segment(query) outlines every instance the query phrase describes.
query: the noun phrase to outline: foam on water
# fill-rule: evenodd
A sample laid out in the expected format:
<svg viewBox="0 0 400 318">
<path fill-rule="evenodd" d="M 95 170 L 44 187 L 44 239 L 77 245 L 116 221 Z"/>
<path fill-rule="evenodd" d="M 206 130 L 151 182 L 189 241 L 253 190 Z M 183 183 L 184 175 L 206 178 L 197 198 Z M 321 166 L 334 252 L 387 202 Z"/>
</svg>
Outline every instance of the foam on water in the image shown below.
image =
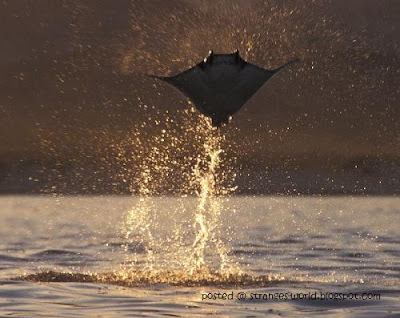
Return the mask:
<svg viewBox="0 0 400 318">
<path fill-rule="evenodd" d="M 14 279 L 35 282 L 74 282 L 97 283 L 105 283 L 131 287 L 142 286 L 146 286 L 158 284 L 166 284 L 174 286 L 210 286 L 227 288 L 230 287 L 259 287 L 274 286 L 285 281 L 284 277 L 270 275 L 252 275 L 243 273 L 231 274 L 225 271 L 215 272 L 207 270 L 203 270 L 190 273 L 186 271 L 167 271 L 150 270 L 146 271 L 117 271 L 113 273 L 104 273 L 86 274 L 80 273 L 47 271 L 18 277 Z"/>
</svg>

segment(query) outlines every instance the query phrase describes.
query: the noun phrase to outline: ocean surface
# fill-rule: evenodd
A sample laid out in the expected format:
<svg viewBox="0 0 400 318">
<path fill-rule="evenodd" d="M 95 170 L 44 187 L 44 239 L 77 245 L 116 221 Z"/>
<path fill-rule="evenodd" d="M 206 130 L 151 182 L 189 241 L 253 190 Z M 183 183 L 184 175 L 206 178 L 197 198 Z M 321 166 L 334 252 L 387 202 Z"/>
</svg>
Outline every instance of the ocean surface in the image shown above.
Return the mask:
<svg viewBox="0 0 400 318">
<path fill-rule="evenodd" d="M 193 197 L 153 197 L 141 198 L 125 196 L 79 197 L 1 196 L 0 204 L 0 316 L 37 317 L 197 317 L 215 314 L 225 317 L 255 317 L 267 315 L 273 317 L 400 317 L 400 198 L 370 197 L 236 197 L 218 200 L 199 212 L 200 200 Z"/>
</svg>

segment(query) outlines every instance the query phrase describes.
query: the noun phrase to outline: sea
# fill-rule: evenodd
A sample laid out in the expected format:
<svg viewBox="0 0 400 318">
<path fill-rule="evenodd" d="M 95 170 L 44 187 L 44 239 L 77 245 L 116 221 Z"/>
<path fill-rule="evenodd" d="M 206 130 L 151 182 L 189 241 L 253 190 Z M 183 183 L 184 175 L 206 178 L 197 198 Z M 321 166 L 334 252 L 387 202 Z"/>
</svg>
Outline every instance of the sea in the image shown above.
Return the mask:
<svg viewBox="0 0 400 318">
<path fill-rule="evenodd" d="M 0 199 L 0 317 L 200 317 L 212 315 L 225 317 L 400 317 L 400 198 L 391 197 L 301 196 L 215 196 L 207 202 L 202 197 L 188 196 L 65 196 L 3 195 Z"/>
</svg>

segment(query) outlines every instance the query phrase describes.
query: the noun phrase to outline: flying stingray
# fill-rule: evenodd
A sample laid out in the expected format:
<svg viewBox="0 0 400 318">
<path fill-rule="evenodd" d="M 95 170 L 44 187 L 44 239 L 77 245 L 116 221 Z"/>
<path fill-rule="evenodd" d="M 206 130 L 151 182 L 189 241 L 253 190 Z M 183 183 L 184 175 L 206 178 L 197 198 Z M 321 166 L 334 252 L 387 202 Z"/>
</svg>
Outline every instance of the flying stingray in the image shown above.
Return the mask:
<svg viewBox="0 0 400 318">
<path fill-rule="evenodd" d="M 211 50 L 205 59 L 193 67 L 178 74 L 166 77 L 150 75 L 150 76 L 164 81 L 171 85 L 191 100 L 196 108 L 204 115 L 211 118 L 213 126 L 219 127 L 224 123 L 228 123 L 231 116 L 237 112 L 269 79 L 279 71 L 298 60 L 293 60 L 273 70 L 267 70 L 246 62 L 240 55 L 237 49 L 233 54 L 215 54 Z"/>
</svg>

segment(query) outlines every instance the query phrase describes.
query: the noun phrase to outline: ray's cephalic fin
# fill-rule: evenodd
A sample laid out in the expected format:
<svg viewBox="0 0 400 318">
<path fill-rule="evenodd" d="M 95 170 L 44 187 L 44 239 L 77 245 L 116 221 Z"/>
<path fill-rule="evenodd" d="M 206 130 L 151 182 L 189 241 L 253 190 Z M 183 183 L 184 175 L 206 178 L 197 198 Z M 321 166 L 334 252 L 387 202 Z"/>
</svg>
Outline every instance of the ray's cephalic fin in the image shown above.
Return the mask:
<svg viewBox="0 0 400 318">
<path fill-rule="evenodd" d="M 214 57 L 214 54 L 212 50 L 211 49 L 208 53 L 207 57 L 202 61 L 198 64 L 199 67 L 204 70 L 207 66 L 207 65 L 211 65 L 213 61 Z"/>
<path fill-rule="evenodd" d="M 240 55 L 239 51 L 240 50 L 236 49 L 233 54 L 234 56 L 235 63 L 239 64 L 241 67 L 241 68 L 245 67 L 247 63 L 246 62 Z"/>
</svg>

